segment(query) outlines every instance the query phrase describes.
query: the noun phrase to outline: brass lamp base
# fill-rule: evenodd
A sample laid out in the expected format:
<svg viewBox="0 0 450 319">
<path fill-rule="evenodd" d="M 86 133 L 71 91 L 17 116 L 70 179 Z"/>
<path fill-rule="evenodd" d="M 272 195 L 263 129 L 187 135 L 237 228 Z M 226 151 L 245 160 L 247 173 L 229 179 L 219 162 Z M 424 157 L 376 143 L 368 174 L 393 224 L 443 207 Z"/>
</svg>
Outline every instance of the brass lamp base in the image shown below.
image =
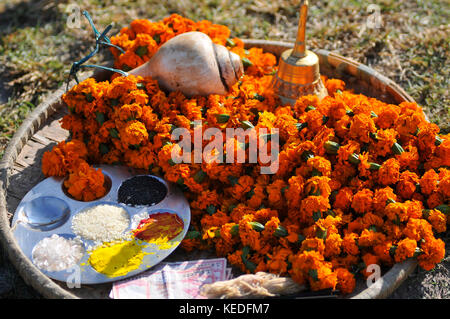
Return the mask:
<svg viewBox="0 0 450 319">
<path fill-rule="evenodd" d="M 311 51 L 307 50 L 305 52 L 305 56 L 299 59 L 292 56 L 292 50 L 286 50 L 281 56 L 278 71 L 273 78 L 273 82 L 272 84 L 279 96 L 283 105 L 289 104 L 294 105 L 296 100 L 300 97 L 306 95 L 317 95 L 319 99 L 321 99 L 328 95 L 327 91 L 320 77 L 319 68 L 319 63 L 317 55 Z"/>
</svg>

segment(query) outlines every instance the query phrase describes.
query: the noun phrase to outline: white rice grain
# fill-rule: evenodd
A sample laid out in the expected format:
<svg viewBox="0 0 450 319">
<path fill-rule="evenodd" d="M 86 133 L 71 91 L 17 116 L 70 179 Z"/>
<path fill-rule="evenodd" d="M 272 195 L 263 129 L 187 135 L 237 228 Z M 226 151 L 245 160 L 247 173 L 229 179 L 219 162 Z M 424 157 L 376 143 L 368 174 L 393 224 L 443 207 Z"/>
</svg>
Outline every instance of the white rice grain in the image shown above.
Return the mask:
<svg viewBox="0 0 450 319">
<path fill-rule="evenodd" d="M 129 215 L 125 209 L 121 207 L 112 205 L 102 204 L 87 209 L 74 216 L 72 222 L 72 229 L 74 233 L 88 240 L 91 240 L 100 243 L 113 241 L 123 239 L 128 236 L 123 232 L 128 228 L 130 221 Z"/>
</svg>

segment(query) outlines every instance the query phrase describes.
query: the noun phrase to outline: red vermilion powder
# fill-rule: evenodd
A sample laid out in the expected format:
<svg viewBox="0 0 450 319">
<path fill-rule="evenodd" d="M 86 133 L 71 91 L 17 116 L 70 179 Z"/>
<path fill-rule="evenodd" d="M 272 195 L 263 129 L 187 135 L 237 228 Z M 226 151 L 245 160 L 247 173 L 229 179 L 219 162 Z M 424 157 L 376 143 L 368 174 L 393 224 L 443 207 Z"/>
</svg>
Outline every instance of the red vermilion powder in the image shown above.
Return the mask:
<svg viewBox="0 0 450 319">
<path fill-rule="evenodd" d="M 160 213 L 152 214 L 149 218 L 141 220 L 137 228 L 133 232 L 134 236 L 139 239 L 147 241 L 152 241 L 158 239 L 163 239 L 170 240 L 176 237 L 183 229 L 184 223 L 180 217 L 176 214 L 166 212 Z"/>
</svg>

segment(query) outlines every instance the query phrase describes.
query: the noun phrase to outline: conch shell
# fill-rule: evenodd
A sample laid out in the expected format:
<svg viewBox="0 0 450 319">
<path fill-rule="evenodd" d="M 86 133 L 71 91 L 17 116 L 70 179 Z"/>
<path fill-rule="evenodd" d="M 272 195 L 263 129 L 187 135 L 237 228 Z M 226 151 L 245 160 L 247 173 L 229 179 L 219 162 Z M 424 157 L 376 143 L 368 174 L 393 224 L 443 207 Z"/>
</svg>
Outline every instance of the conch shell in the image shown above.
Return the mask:
<svg viewBox="0 0 450 319">
<path fill-rule="evenodd" d="M 167 91 L 180 91 L 189 97 L 196 95 L 226 94 L 230 89 L 239 79 L 243 73 L 243 66 L 240 57 L 223 46 L 215 44 L 206 34 L 199 32 L 188 32 L 176 36 L 163 44 L 150 60 L 138 67 L 130 71 L 129 74 L 144 76 L 150 76 L 158 81 L 160 88 Z"/>
</svg>

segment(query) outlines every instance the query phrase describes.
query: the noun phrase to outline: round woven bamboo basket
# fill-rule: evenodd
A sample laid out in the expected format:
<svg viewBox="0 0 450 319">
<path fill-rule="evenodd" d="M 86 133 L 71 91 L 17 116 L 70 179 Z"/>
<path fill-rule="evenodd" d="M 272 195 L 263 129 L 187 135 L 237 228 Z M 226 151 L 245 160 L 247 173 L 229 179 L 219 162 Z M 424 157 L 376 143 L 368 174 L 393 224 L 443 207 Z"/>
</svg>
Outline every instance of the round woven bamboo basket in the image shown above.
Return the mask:
<svg viewBox="0 0 450 319">
<path fill-rule="evenodd" d="M 10 260 L 24 280 L 45 298 L 107 298 L 112 284 L 92 285 L 69 289 L 65 283 L 52 280 L 46 276 L 24 255 L 14 237 L 10 227 L 10 222 L 18 204 L 25 194 L 39 182 L 45 178 L 41 172 L 41 157 L 44 152 L 51 149 L 56 143 L 68 138 L 68 132 L 60 128 L 59 121 L 66 112 L 60 96 L 66 91 L 63 85 L 35 109 L 19 128 L 11 140 L 0 163 L 0 240 Z M 319 57 L 321 74 L 334 78 L 344 79 L 348 87 L 355 91 L 381 100 L 388 103 L 398 104 L 404 101 L 414 101 L 407 93 L 394 82 L 369 67 L 323 49 L 314 51 Z M 362 282 L 358 283 L 354 293 L 348 298 L 358 298 L 371 299 L 388 297 L 408 276 L 417 267 L 416 259 L 410 259 L 395 265 L 372 285 Z M 244 40 L 246 47 L 258 47 L 279 57 L 283 51 L 293 47 L 291 43 L 259 40 Z M 196 254 L 185 255 L 178 250 L 169 258 L 176 260 L 192 259 L 198 257 Z M 98 72 L 92 76 L 99 80 L 107 79 L 108 73 Z"/>
</svg>

